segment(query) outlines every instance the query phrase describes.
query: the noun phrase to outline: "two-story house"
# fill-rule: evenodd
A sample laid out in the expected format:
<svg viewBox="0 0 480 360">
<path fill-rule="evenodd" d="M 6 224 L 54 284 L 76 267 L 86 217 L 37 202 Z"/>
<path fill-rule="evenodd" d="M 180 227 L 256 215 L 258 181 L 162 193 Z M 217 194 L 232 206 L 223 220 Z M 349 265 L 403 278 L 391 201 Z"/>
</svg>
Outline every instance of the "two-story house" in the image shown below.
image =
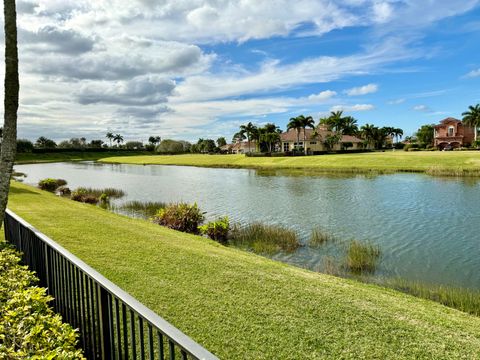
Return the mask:
<svg viewBox="0 0 480 360">
<path fill-rule="evenodd" d="M 442 150 L 446 148 L 457 148 L 471 145 L 475 138 L 475 131 L 473 127 L 463 125 L 463 122 L 457 119 L 449 117 L 441 121 L 438 125 L 434 126 L 434 146 Z"/>
</svg>

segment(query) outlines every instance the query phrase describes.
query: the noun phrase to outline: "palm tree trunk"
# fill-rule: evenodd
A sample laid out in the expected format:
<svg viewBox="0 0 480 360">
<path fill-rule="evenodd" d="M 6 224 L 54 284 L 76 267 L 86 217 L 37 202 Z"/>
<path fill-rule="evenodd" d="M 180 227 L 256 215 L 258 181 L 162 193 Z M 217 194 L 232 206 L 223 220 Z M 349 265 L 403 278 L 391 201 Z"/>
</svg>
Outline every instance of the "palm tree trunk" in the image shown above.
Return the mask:
<svg viewBox="0 0 480 360">
<path fill-rule="evenodd" d="M 17 122 L 17 116 L 19 93 L 18 58 L 17 41 L 16 11 L 15 0 L 4 0 L 4 21 L 5 43 L 5 61 L 4 100 L 4 116 L 3 139 L 1 146 L 0 165 L 0 228 L 2 227 L 6 206 L 7 206 L 10 183 L 16 152 Z"/>
<path fill-rule="evenodd" d="M 306 127 L 303 127 L 304 133 L 304 151 L 305 155 L 307 155 L 307 151 L 306 140 Z"/>
<path fill-rule="evenodd" d="M 248 144 L 248 148 L 249 152 L 248 150 L 249 154 L 251 151 L 250 140 L 250 136 L 247 136 Z"/>
<path fill-rule="evenodd" d="M 300 131 L 298 127 L 297 130 L 297 148 L 299 148 Z M 294 150 L 296 150 L 295 148 L 294 146 Z"/>
</svg>

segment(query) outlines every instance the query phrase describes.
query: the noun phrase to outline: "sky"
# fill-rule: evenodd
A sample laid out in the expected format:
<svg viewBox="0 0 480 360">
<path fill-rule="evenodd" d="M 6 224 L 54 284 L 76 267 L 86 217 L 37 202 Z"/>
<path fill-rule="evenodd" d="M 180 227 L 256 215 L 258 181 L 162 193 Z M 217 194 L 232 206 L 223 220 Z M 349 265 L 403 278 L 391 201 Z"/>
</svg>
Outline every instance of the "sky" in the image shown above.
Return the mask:
<svg viewBox="0 0 480 360">
<path fill-rule="evenodd" d="M 449 116 L 459 118 L 469 105 L 480 103 L 480 0 L 136 0 L 17 0 L 20 79 L 19 137 L 34 140 L 42 135 L 58 141 L 74 137 L 105 140 L 106 131 L 122 134 L 126 140 L 146 141 L 150 135 L 194 141 L 199 138 L 232 137 L 240 125 L 251 121 L 259 126 L 272 121 L 284 130 L 289 119 L 302 114 L 311 116 L 316 120 L 332 111 L 341 110 L 357 119 L 359 124 L 400 127 L 409 136 L 423 124 L 435 123 Z"/>
</svg>

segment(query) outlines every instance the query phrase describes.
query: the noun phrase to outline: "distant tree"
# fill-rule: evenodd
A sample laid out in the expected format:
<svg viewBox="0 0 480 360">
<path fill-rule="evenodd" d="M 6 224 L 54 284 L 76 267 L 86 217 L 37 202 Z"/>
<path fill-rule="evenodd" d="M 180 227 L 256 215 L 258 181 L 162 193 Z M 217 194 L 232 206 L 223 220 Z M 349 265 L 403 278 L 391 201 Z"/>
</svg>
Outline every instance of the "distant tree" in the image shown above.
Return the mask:
<svg viewBox="0 0 480 360">
<path fill-rule="evenodd" d="M 112 140 L 114 139 L 115 135 L 111 132 L 107 132 L 106 134 L 106 138 L 108 139 L 110 143 L 110 147 L 112 147 Z"/>
<path fill-rule="evenodd" d="M 300 115 L 298 118 L 299 121 L 302 126 L 304 133 L 304 148 L 305 154 L 307 154 L 307 150 L 306 141 L 307 140 L 306 133 L 306 128 L 308 127 L 314 129 L 315 127 L 315 123 L 314 119 L 310 116 L 305 117 L 304 115 Z"/>
<path fill-rule="evenodd" d="M 89 144 L 87 145 L 91 148 L 93 148 L 97 149 L 102 148 L 102 147 L 104 143 L 103 141 L 99 139 L 100 140 L 91 140 Z"/>
<path fill-rule="evenodd" d="M 28 153 L 33 151 L 34 147 L 33 143 L 30 141 L 26 139 L 18 139 L 17 142 L 17 153 Z"/>
<path fill-rule="evenodd" d="M 393 135 L 395 137 L 396 141 L 397 144 L 398 142 L 398 138 L 400 138 L 401 139 L 404 133 L 402 129 L 398 128 L 394 128 Z"/>
<path fill-rule="evenodd" d="M 16 9 L 15 0 L 4 0 L 4 34 L 5 38 L 4 42 L 5 46 L 4 57 L 5 61 L 4 84 L 4 121 L 2 135 L 2 141 L 0 151 L 0 229 L 2 226 L 6 207 L 7 207 L 10 184 L 16 152 L 17 128 L 17 117 L 19 93 L 18 59 L 17 40 Z"/>
<path fill-rule="evenodd" d="M 361 130 L 361 135 L 365 140 L 368 145 L 370 145 L 374 146 L 376 134 L 375 133 L 377 128 L 374 125 L 370 124 L 366 123 L 368 124 L 363 125 L 360 130 Z"/>
<path fill-rule="evenodd" d="M 168 139 L 166 139 L 161 141 L 159 145 L 156 148 L 156 152 L 161 153 L 174 154 L 188 152 L 190 149 L 191 144 L 185 141 L 179 141 Z"/>
<path fill-rule="evenodd" d="M 329 151 L 333 150 L 334 146 L 340 142 L 342 136 L 340 134 L 336 133 L 334 134 L 330 134 L 325 137 L 324 144 L 328 151 Z"/>
<path fill-rule="evenodd" d="M 122 135 L 118 134 L 116 134 L 113 138 L 113 142 L 114 140 L 117 144 L 118 147 L 122 142 L 123 144 L 124 139 Z"/>
<path fill-rule="evenodd" d="M 297 147 L 299 147 L 300 132 L 301 128 L 302 130 L 303 124 L 299 118 L 297 117 L 291 117 L 287 125 L 287 131 L 293 129 L 295 129 L 297 134 Z"/>
<path fill-rule="evenodd" d="M 342 151 L 343 150 L 349 150 L 347 149 L 353 147 L 353 143 L 351 142 L 341 142 Z"/>
<path fill-rule="evenodd" d="M 474 128 L 474 137 L 475 143 L 477 140 L 477 136 L 478 128 L 480 125 L 480 104 L 478 104 L 474 106 L 469 106 L 468 111 L 462 113 L 463 118 L 462 120 L 465 125 L 469 126 Z"/>
<path fill-rule="evenodd" d="M 248 124 L 240 126 L 240 132 L 246 136 L 247 138 L 249 152 L 251 152 L 251 145 L 250 147 L 251 139 L 254 137 L 258 134 L 258 130 L 257 127 L 250 122 Z"/>
<path fill-rule="evenodd" d="M 235 133 L 232 138 L 232 142 L 236 143 L 241 142 L 246 139 L 246 136 L 240 131 L 236 133 Z"/>
<path fill-rule="evenodd" d="M 429 124 L 431 125 L 424 125 L 419 128 L 416 133 L 416 137 L 418 142 L 423 146 L 429 146 L 433 145 L 434 137 L 434 125 Z"/>
<path fill-rule="evenodd" d="M 125 143 L 125 148 L 131 150 L 140 150 L 144 148 L 143 143 L 139 141 L 129 141 Z"/>
<path fill-rule="evenodd" d="M 259 143 L 260 151 L 267 151 L 271 153 L 273 151 L 274 145 L 280 141 L 280 137 L 281 131 L 278 126 L 272 123 L 267 123 L 262 127 L 258 128 L 258 135 L 259 133 L 258 139 Z"/>
<path fill-rule="evenodd" d="M 344 135 L 355 135 L 358 133 L 358 129 L 357 120 L 351 116 L 343 116 L 343 111 L 330 112 L 332 113 L 328 117 L 320 119 L 319 122 L 321 124 L 326 125 L 329 130 L 334 131 L 340 133 Z"/>
<path fill-rule="evenodd" d="M 36 140 L 35 147 L 45 149 L 49 149 L 56 148 L 57 146 L 57 145 L 54 141 L 43 136 L 41 136 Z"/>
<path fill-rule="evenodd" d="M 160 143 L 161 141 L 161 137 L 159 136 L 150 136 L 148 140 L 150 144 L 155 145 Z"/>
<path fill-rule="evenodd" d="M 225 137 L 219 137 L 216 142 L 218 147 L 220 148 L 221 147 L 227 145 L 227 141 L 226 141 Z"/>
</svg>

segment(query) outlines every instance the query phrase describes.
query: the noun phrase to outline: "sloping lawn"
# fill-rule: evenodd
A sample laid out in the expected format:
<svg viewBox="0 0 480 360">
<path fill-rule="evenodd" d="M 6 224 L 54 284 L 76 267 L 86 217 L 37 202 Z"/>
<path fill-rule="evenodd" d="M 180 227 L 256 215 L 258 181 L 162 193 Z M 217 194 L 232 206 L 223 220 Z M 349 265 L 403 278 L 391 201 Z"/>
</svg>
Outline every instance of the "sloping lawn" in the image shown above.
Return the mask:
<svg viewBox="0 0 480 360">
<path fill-rule="evenodd" d="M 339 358 L 480 359 L 480 319 L 426 300 L 422 300 L 390 290 L 307 271 L 237 250 L 218 245 L 209 240 L 169 230 L 142 220 L 137 220 L 113 214 L 96 207 L 63 199 L 22 184 L 13 184 L 10 206 L 11 209 L 85 261 L 221 358 L 228 359 L 292 359 Z"/>
<path fill-rule="evenodd" d="M 195 154 L 166 156 L 168 155 L 158 155 L 119 157 L 106 157 L 98 161 L 112 163 L 173 165 L 183 165 L 207 167 L 227 167 L 273 169 L 299 169 L 323 171 L 337 171 L 358 172 L 381 171 L 389 172 L 400 171 L 406 171 L 425 172 L 442 175 L 461 175 L 465 172 L 480 175 L 480 151 L 420 152 L 390 151 L 388 152 L 380 152 L 349 154 L 336 154 L 312 156 L 284 157 L 247 157 L 243 155 L 207 155 Z"/>
</svg>

